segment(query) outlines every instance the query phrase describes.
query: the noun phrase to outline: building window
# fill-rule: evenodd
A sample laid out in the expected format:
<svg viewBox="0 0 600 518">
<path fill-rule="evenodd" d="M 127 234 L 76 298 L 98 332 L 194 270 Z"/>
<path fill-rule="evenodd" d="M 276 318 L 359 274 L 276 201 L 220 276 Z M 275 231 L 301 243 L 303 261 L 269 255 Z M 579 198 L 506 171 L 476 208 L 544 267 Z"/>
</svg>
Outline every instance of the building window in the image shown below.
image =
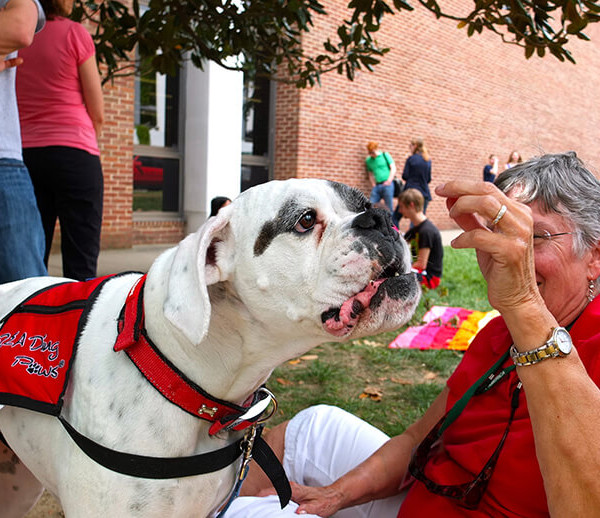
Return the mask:
<svg viewBox="0 0 600 518">
<path fill-rule="evenodd" d="M 173 77 L 157 73 L 147 65 L 140 68 L 146 71 L 136 75 L 135 84 L 134 140 L 133 175 L 133 212 L 147 211 L 180 212 L 180 192 L 181 152 L 179 144 L 180 77 L 179 73 Z"/>
<path fill-rule="evenodd" d="M 242 164 L 240 189 L 243 191 L 255 185 L 269 181 L 273 177 L 272 166 L 272 137 L 274 125 L 272 118 L 274 113 L 274 88 L 269 79 L 260 78 L 250 82 L 246 80 L 244 90 L 244 109 L 242 129 Z"/>
</svg>

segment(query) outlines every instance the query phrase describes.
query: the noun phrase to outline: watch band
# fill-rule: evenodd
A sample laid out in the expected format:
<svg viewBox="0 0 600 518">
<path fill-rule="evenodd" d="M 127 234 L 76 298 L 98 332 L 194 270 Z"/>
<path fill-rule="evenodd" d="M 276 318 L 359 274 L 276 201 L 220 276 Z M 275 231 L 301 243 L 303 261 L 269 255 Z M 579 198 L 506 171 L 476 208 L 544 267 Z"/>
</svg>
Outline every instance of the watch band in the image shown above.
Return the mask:
<svg viewBox="0 0 600 518">
<path fill-rule="evenodd" d="M 570 353 L 573 346 L 571 338 L 567 330 L 563 327 L 558 326 L 553 329 L 550 338 L 541 346 L 531 350 L 523 352 L 518 351 L 513 343 L 510 349 L 510 355 L 515 365 L 520 366 L 532 365 L 540 362 L 546 359 L 566 356 Z"/>
<path fill-rule="evenodd" d="M 560 352 L 557 346 L 553 341 L 550 341 L 537 348 L 526 352 L 519 352 L 514 345 L 511 346 L 510 351 L 510 355 L 515 365 L 520 366 L 532 365 L 540 362 L 548 358 L 553 358 L 559 356 Z"/>
</svg>

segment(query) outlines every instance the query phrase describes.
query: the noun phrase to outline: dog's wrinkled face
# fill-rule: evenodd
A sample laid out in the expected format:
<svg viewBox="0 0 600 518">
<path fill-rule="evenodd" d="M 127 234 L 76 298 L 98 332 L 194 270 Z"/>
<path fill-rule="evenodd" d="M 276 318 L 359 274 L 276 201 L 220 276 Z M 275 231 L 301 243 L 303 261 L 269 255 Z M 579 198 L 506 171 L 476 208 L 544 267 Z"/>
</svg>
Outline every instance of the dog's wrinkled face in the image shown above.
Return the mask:
<svg viewBox="0 0 600 518">
<path fill-rule="evenodd" d="M 407 245 L 392 225 L 388 214 L 382 210 L 373 208 L 361 192 L 342 184 L 321 180 L 294 180 L 270 182 L 245 191 L 217 217 L 229 220 L 228 224 L 214 244 L 214 260 L 221 279 L 231 282 L 237 295 L 254 319 L 269 328 L 278 328 L 284 334 L 286 326 L 314 336 L 347 339 L 398 328 L 410 318 L 420 298 L 420 289 L 415 277 L 410 271 L 410 255 Z"/>
</svg>

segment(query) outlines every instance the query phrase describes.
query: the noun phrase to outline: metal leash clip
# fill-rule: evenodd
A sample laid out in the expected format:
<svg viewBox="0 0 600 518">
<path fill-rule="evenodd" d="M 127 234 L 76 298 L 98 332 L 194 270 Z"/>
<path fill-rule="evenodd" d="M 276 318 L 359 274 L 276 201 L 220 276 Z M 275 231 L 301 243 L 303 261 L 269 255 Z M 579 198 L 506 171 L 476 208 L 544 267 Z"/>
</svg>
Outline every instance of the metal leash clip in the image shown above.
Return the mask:
<svg viewBox="0 0 600 518">
<path fill-rule="evenodd" d="M 254 443 L 257 433 L 258 424 L 255 423 L 246 430 L 243 440 L 241 444 L 242 452 L 242 463 L 239 474 L 238 479 L 241 483 L 245 478 L 249 469 L 249 464 L 252 458 L 252 454 Z"/>
<path fill-rule="evenodd" d="M 244 436 L 240 444 L 242 451 L 242 462 L 236 482 L 230 495 L 226 502 L 218 512 L 215 518 L 223 518 L 223 517 L 233 501 L 238 497 L 243 483 L 249 471 L 249 465 L 252 458 L 252 453 L 259 425 L 257 423 L 253 423 L 250 427 L 246 429 Z"/>
<path fill-rule="evenodd" d="M 258 390 L 267 394 L 267 397 L 263 398 L 260 403 L 267 401 L 266 405 L 261 405 L 262 409 L 260 413 L 256 413 L 255 416 L 265 412 L 269 404 L 273 402 L 270 412 L 266 415 L 255 421 L 246 431 L 241 444 L 242 452 L 242 464 L 238 478 L 240 482 L 244 480 L 247 474 L 249 468 L 249 464 L 252 458 L 252 452 L 254 447 L 254 443 L 257 436 L 257 429 L 263 426 L 265 422 L 273 416 L 278 408 L 278 404 L 276 399 L 272 392 L 262 386 Z M 258 404 L 253 407 L 254 409 Z"/>
</svg>

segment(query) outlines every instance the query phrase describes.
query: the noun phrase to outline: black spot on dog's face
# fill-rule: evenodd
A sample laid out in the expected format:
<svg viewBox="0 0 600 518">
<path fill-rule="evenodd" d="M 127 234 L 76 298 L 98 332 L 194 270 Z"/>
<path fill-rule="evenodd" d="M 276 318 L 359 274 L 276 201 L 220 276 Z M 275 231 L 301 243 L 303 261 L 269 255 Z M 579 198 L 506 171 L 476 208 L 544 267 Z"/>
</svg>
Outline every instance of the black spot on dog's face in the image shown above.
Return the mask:
<svg viewBox="0 0 600 518">
<path fill-rule="evenodd" d="M 273 240 L 280 234 L 290 232 L 294 232 L 294 227 L 304 213 L 310 210 L 317 212 L 314 207 L 303 205 L 295 198 L 289 198 L 282 206 L 274 218 L 264 223 L 254 244 L 254 255 L 258 256 L 264 253 Z M 371 204 L 361 191 L 341 183 L 330 181 L 326 183 L 333 188 L 339 198 L 341 199 L 348 211 L 356 213 L 364 212 L 370 208 Z"/>
<path fill-rule="evenodd" d="M 282 206 L 275 217 L 271 220 L 264 223 L 254 244 L 254 255 L 259 256 L 264 252 L 275 238 L 280 234 L 293 231 L 296 223 L 302 215 L 308 209 L 299 204 L 295 199 L 288 199 Z"/>
<path fill-rule="evenodd" d="M 370 201 L 366 198 L 362 192 L 357 189 L 342 183 L 332 181 L 328 181 L 328 184 L 335 190 L 337 194 L 343 201 L 349 211 L 359 213 L 369 209 L 371 205 Z"/>
</svg>

